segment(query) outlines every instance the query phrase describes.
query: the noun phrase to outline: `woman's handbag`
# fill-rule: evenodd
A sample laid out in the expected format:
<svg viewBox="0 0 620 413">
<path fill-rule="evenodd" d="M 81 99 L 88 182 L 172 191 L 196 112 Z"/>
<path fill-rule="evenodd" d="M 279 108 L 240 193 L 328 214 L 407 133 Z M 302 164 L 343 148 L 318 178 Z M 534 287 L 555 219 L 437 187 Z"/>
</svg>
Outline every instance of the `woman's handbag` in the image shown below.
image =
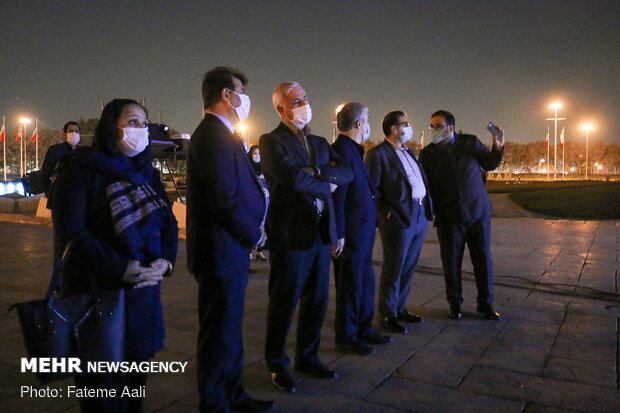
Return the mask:
<svg viewBox="0 0 620 413">
<path fill-rule="evenodd" d="M 15 304 L 8 309 L 17 308 L 28 356 L 32 358 L 61 358 L 60 362 L 67 362 L 66 358 L 73 357 L 81 358 L 80 368 L 82 372 L 87 371 L 87 361 L 122 361 L 124 357 L 125 327 L 125 293 L 124 289 L 100 291 L 95 278 L 90 276 L 91 293 L 54 298 L 54 290 L 59 283 L 63 265 L 76 241 L 84 236 L 78 233 L 67 245 L 60 263 L 55 266 L 45 299 Z M 42 384 L 72 376 L 74 372 L 61 371 L 42 374 L 37 368 L 37 377 Z"/>
</svg>

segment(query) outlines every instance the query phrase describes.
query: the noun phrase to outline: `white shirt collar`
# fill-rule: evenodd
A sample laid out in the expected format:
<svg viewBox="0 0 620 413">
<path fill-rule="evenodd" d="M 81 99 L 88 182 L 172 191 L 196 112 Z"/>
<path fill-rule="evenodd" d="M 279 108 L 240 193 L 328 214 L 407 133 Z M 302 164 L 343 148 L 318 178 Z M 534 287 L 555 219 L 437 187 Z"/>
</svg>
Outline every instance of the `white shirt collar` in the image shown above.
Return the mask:
<svg viewBox="0 0 620 413">
<path fill-rule="evenodd" d="M 208 113 L 217 117 L 229 130 L 231 134 L 234 134 L 235 130 L 234 126 L 231 123 L 228 119 L 217 113 L 213 112 L 207 110 L 206 113 Z"/>
</svg>

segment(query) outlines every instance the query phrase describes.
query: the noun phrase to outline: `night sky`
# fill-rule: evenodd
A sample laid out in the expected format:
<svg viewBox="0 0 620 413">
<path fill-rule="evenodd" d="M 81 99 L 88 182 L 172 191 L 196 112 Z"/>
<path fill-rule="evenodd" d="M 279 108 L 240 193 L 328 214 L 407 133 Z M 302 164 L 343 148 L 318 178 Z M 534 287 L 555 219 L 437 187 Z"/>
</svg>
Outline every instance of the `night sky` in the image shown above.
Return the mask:
<svg viewBox="0 0 620 413">
<path fill-rule="evenodd" d="M 102 103 L 117 97 L 146 98 L 151 120 L 156 122 L 161 109 L 165 124 L 190 134 L 200 121 L 201 83 L 204 72 L 217 65 L 237 66 L 248 75 L 252 108 L 248 122 L 251 139 L 274 128 L 279 120 L 271 104 L 271 91 L 280 81 L 298 80 L 307 92 L 313 109 L 312 131 L 330 139 L 334 109 L 341 102 L 355 100 L 369 105 L 373 141 L 382 140 L 380 121 L 389 110 L 405 110 L 413 122 L 416 142 L 434 110 L 448 109 L 456 116 L 456 128 L 479 135 L 486 144 L 492 140 L 484 127 L 489 120 L 504 126 L 509 140 L 524 142 L 544 139 L 548 123 L 545 118 L 554 116 L 549 106 L 556 99 L 565 105 L 558 114 L 567 118 L 566 140 L 586 140 L 581 126 L 586 120 L 596 125 L 589 138 L 619 143 L 618 125 L 620 109 L 620 2 L 616 1 L 293 1 L 70 1 L 64 0 L 26 1 L 2 0 L 0 7 L 0 115 L 7 115 L 7 131 L 16 130 L 20 116 L 36 117 L 58 129 L 68 120 L 98 117 Z"/>
</svg>

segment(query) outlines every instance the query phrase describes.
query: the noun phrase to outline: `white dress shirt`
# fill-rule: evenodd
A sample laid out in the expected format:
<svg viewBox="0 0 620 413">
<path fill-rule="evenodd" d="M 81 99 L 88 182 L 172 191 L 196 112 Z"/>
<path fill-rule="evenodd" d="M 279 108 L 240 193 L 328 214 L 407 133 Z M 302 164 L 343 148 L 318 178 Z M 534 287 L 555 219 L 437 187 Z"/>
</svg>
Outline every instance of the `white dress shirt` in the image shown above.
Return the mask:
<svg viewBox="0 0 620 413">
<path fill-rule="evenodd" d="M 408 152 L 407 148 L 402 147 L 395 150 L 397 155 L 403 166 L 412 189 L 412 198 L 415 199 L 423 198 L 426 194 L 426 190 L 420 169 L 417 163 Z"/>
</svg>

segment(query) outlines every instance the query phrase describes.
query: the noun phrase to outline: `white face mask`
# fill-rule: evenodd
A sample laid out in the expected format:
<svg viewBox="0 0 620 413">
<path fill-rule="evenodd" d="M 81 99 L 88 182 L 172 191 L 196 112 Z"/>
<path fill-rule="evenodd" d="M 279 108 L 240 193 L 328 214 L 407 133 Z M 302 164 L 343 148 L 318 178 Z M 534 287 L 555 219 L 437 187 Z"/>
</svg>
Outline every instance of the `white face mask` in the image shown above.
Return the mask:
<svg viewBox="0 0 620 413">
<path fill-rule="evenodd" d="M 241 102 L 238 107 L 233 107 L 235 110 L 240 122 L 245 121 L 248 117 L 250 112 L 251 102 L 249 96 L 245 94 L 240 94 L 235 92 L 231 90 L 231 92 L 235 94 L 239 97 Z"/>
<path fill-rule="evenodd" d="M 449 127 L 447 127 L 439 130 L 435 129 L 431 130 L 431 134 L 430 132 L 431 138 L 433 143 L 440 143 L 448 139 L 452 139 L 452 134 L 453 133 L 449 132 Z"/>
<path fill-rule="evenodd" d="M 253 161 L 256 163 L 260 163 L 260 155 L 253 155 Z"/>
<path fill-rule="evenodd" d="M 403 129 L 404 135 L 400 137 L 403 144 L 409 141 L 413 136 L 413 131 L 411 126 L 407 126 Z"/>
<path fill-rule="evenodd" d="M 117 141 L 116 144 L 120 152 L 129 157 L 133 157 L 141 153 L 149 145 L 148 132 L 148 128 L 122 128 L 123 132 L 123 138 Z"/>
<path fill-rule="evenodd" d="M 67 135 L 67 142 L 71 144 L 69 145 L 75 146 L 79 143 L 80 139 L 80 134 L 77 132 L 68 132 Z"/>
<path fill-rule="evenodd" d="M 293 117 L 290 121 L 298 128 L 301 129 L 312 120 L 312 111 L 310 105 L 306 103 L 306 105 L 292 109 Z"/>
<path fill-rule="evenodd" d="M 370 134 L 370 125 L 368 121 L 367 123 L 366 121 L 367 131 L 363 133 L 362 140 L 363 143 L 365 141 L 369 138 Z"/>
</svg>

